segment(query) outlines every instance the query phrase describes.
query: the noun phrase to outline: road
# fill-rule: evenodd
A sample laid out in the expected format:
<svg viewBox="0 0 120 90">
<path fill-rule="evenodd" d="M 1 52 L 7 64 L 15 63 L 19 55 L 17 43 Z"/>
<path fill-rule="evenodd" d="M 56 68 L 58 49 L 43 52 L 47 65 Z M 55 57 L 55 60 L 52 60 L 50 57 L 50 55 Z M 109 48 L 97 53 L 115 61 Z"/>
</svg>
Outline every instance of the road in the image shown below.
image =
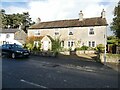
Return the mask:
<svg viewBox="0 0 120 90">
<path fill-rule="evenodd" d="M 75 66 L 71 64 L 69 65 L 65 63 L 68 63 L 63 61 L 67 61 L 62 58 L 44 57 L 34 56 L 30 56 L 30 58 L 22 58 L 18 59 L 2 58 L 2 88 L 45 88 L 49 89 L 56 88 L 118 88 L 118 72 L 114 71 L 113 69 L 104 67 L 100 67 L 99 63 L 93 62 L 92 62 L 94 67 L 94 68 L 91 65 L 88 65 L 89 67 L 90 68 L 85 68 L 83 65 L 82 68 L 80 64 L 75 67 Z M 83 64 L 84 62 L 79 60 L 81 64 L 82 63 Z M 70 62 L 68 62 L 69 64 L 72 60 L 71 61 L 69 57 L 69 59 Z M 63 63 L 60 63 L 60 59 L 61 61 Z M 94 65 L 96 64 L 97 66 Z M 96 66 L 96 69 L 94 69 L 95 68 Z"/>
</svg>

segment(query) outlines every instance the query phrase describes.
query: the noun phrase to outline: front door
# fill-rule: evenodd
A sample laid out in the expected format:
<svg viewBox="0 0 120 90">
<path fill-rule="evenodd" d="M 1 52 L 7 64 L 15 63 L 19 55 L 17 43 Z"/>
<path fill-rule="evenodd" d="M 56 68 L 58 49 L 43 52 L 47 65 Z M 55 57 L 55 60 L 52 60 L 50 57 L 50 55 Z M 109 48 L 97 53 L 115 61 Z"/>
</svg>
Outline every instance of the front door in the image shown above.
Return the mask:
<svg viewBox="0 0 120 90">
<path fill-rule="evenodd" d="M 48 51 L 49 42 L 48 41 L 44 41 L 43 46 L 44 44 L 44 50 L 47 51 Z"/>
</svg>

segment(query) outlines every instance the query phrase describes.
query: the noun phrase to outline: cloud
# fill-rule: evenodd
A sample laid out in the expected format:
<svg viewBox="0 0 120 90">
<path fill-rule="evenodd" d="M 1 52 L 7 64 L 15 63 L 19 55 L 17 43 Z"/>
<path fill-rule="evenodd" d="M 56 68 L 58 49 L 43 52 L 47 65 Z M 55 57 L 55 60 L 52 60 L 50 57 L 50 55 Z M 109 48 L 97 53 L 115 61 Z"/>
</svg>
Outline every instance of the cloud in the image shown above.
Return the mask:
<svg viewBox="0 0 120 90">
<path fill-rule="evenodd" d="M 24 12 L 28 12 L 28 9 L 20 7 L 12 6 L 8 7 L 5 8 L 6 14 L 11 14 L 16 13 L 14 14 L 18 13 L 22 14 Z"/>
<path fill-rule="evenodd" d="M 42 0 L 37 0 L 35 1 L 31 0 L 28 4 L 30 8 L 29 9 L 30 14 L 32 17 L 34 21 L 37 17 L 40 17 L 42 21 L 58 20 L 63 19 L 67 19 L 76 18 L 80 17 L 78 15 L 81 9 L 83 11 L 85 19 L 86 18 L 93 17 L 97 17 L 101 15 L 102 8 L 103 9 L 105 9 L 107 14 L 106 14 L 107 16 L 105 17 L 111 17 L 112 15 L 111 10 L 113 10 L 115 4 L 113 4 L 113 2 L 116 3 L 114 0 L 104 1 L 106 0 L 68 0 L 70 1 L 66 0 L 44 0 L 40 1 Z"/>
<path fill-rule="evenodd" d="M 119 0 L 108 0 L 110 1 L 106 0 L 24 0 L 22 1 L 27 1 L 27 6 L 26 8 L 24 7 L 11 6 L 6 8 L 5 9 L 7 13 L 21 13 L 27 11 L 28 11 L 33 21 L 34 20 L 35 22 L 36 18 L 40 17 L 42 21 L 51 21 L 55 20 L 70 19 L 75 19 L 79 18 L 79 14 L 80 10 L 82 10 L 84 14 L 85 19 L 86 18 L 95 17 L 100 17 L 102 9 L 105 9 L 106 13 L 106 17 L 109 25 L 112 21 L 114 8 L 117 4 Z M 21 0 L 17 0 L 19 1 Z"/>
</svg>

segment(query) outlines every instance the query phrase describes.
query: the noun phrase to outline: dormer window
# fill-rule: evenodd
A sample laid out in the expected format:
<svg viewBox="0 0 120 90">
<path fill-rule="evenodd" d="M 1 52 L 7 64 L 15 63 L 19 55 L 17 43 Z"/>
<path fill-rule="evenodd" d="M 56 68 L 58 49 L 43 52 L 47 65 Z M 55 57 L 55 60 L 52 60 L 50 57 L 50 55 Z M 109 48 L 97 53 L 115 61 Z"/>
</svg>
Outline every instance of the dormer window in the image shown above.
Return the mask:
<svg viewBox="0 0 120 90">
<path fill-rule="evenodd" d="M 69 31 L 69 35 L 73 35 L 73 28 L 70 28 Z"/>
<path fill-rule="evenodd" d="M 95 29 L 91 28 L 89 30 L 89 35 L 94 35 L 94 30 Z"/>
</svg>

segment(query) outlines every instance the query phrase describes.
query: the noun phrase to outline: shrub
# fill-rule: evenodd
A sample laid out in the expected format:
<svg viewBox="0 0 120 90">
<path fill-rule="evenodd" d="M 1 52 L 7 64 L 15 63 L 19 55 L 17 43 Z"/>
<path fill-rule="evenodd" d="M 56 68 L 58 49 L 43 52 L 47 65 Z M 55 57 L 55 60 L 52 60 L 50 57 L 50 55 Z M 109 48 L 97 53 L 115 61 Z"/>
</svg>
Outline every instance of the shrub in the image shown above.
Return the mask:
<svg viewBox="0 0 120 90">
<path fill-rule="evenodd" d="M 87 46 L 83 46 L 79 48 L 74 49 L 77 50 L 88 50 L 89 47 Z"/>
<path fill-rule="evenodd" d="M 27 45 L 26 43 L 26 47 L 30 50 L 33 50 L 33 44 L 29 43 Z"/>
<path fill-rule="evenodd" d="M 99 54 L 100 53 L 104 52 L 104 48 L 105 48 L 103 44 L 99 44 L 98 46 L 97 44 L 96 50 Z"/>
<path fill-rule="evenodd" d="M 59 38 L 58 38 L 52 41 L 52 50 L 56 52 L 57 51 L 58 52 L 61 48 L 61 44 Z"/>
<path fill-rule="evenodd" d="M 88 48 L 88 46 L 83 46 L 82 45 L 81 50 L 87 50 Z"/>
</svg>

